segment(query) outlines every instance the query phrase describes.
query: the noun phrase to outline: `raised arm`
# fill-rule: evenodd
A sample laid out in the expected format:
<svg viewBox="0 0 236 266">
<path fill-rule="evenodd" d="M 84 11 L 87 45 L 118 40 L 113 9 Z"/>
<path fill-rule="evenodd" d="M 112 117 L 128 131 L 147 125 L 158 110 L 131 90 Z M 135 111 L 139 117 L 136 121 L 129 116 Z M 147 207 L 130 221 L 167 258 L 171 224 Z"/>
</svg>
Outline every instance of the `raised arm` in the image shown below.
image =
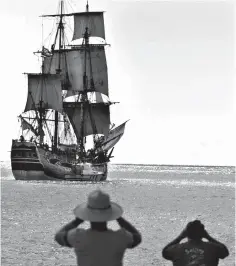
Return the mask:
<svg viewBox="0 0 236 266">
<path fill-rule="evenodd" d="M 222 243 L 210 236 L 208 232 L 205 229 L 204 235 L 203 237 L 208 240 L 208 241 L 213 243 L 217 245 L 218 250 L 219 258 L 223 259 L 229 255 L 229 252 L 226 246 Z"/>
<path fill-rule="evenodd" d="M 141 243 L 142 239 L 141 233 L 130 223 L 122 217 L 121 217 L 117 219 L 118 224 L 123 228 L 132 234 L 133 238 L 133 244 L 129 247 L 132 248 L 133 248 L 137 246 Z"/>
<path fill-rule="evenodd" d="M 82 220 L 78 218 L 75 219 L 64 226 L 55 234 L 55 236 L 54 240 L 59 244 L 63 246 L 71 247 L 72 246 L 68 243 L 67 236 L 68 231 L 75 228 L 80 224 L 83 223 L 83 220 Z"/>
<path fill-rule="evenodd" d="M 172 256 L 171 257 L 171 253 L 169 249 L 170 247 L 175 245 L 181 242 L 186 236 L 186 229 L 184 229 L 179 236 L 178 236 L 164 247 L 162 251 L 162 255 L 165 259 L 170 260 L 171 260 Z"/>
</svg>

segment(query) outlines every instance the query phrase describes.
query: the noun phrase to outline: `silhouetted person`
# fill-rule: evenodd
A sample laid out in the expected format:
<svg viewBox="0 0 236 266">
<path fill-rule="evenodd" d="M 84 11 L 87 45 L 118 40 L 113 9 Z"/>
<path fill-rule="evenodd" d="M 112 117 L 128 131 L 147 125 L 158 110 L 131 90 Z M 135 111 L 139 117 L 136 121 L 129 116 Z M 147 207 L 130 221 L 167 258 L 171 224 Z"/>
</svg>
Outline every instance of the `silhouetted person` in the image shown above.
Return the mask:
<svg viewBox="0 0 236 266">
<path fill-rule="evenodd" d="M 163 249 L 162 254 L 165 259 L 172 261 L 174 266 L 218 266 L 219 259 L 223 259 L 229 255 L 227 247 L 223 244 L 211 237 L 205 229 L 203 224 L 198 220 L 188 223 L 187 226 L 179 236 L 171 242 Z M 179 244 L 186 237 L 188 238 L 187 242 Z M 208 240 L 208 242 L 202 241 L 202 237 Z"/>
<path fill-rule="evenodd" d="M 61 228 L 55 235 L 55 241 L 63 246 L 74 248 L 77 258 L 77 262 L 79 266 L 121 266 L 125 250 L 128 248 L 133 248 L 137 246 L 141 243 L 141 235 L 136 228 L 123 218 L 121 216 L 123 212 L 122 208 L 117 204 L 110 201 L 109 195 L 99 190 L 95 190 L 89 194 L 87 202 L 80 205 L 75 208 L 74 212 L 76 219 Z M 107 227 L 107 221 L 117 220 L 118 224 L 120 225 L 121 229 L 114 231 L 108 228 Z M 92 226 L 88 229 L 77 228 L 77 226 L 85 221 L 89 221 Z"/>
<path fill-rule="evenodd" d="M 20 141 L 23 142 L 25 141 L 23 140 L 25 140 L 23 135 L 20 136 Z"/>
</svg>

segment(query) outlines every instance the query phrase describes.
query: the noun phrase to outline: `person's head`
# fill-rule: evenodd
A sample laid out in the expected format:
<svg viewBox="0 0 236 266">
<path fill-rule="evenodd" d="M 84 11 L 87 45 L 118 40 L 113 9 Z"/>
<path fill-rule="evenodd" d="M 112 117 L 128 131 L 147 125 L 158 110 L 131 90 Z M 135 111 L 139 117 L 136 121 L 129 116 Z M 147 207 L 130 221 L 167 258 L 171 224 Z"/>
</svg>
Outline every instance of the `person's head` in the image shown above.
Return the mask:
<svg viewBox="0 0 236 266">
<path fill-rule="evenodd" d="M 96 230 L 102 230 L 106 229 L 107 222 L 110 221 L 115 220 L 121 216 L 123 212 L 123 210 L 120 205 L 110 201 L 110 198 L 108 194 L 103 192 L 100 190 L 96 190 L 91 192 L 88 196 L 87 202 L 79 205 L 74 209 L 74 212 L 75 216 L 85 221 L 89 221 L 91 223 L 91 227 Z"/>
<path fill-rule="evenodd" d="M 186 230 L 187 236 L 190 239 L 195 240 L 199 240 L 203 237 L 204 231 L 205 230 L 204 225 L 200 222 L 202 221 L 196 220 L 193 221 L 188 223 L 187 226 Z"/>
</svg>

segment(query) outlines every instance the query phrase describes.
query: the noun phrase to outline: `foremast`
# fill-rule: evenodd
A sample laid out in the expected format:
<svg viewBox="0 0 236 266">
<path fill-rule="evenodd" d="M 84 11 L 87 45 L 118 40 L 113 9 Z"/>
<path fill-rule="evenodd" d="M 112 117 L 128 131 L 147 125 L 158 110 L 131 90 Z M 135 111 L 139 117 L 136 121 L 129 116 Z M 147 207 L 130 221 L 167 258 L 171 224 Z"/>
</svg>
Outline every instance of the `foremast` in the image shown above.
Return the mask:
<svg viewBox="0 0 236 266">
<path fill-rule="evenodd" d="M 62 48 L 63 48 L 62 43 L 64 43 L 64 29 L 63 16 L 63 12 L 64 4 L 63 0 L 60 3 L 60 10 L 61 8 L 60 16 L 60 20 L 58 25 L 57 32 L 55 38 L 54 45 L 53 43 L 52 50 L 53 50 L 56 45 L 58 33 L 59 31 L 59 54 L 61 54 Z M 57 150 L 58 142 L 58 119 L 59 115 L 58 111 L 55 111 L 55 118 L 54 129 L 54 133 L 53 146 L 54 150 Z M 61 56 L 59 56 L 58 68 L 56 71 L 57 75 L 61 73 Z"/>
<path fill-rule="evenodd" d="M 65 40 L 63 16 L 64 10 L 64 1 L 62 0 L 60 2 L 60 17 L 56 33 L 54 42 L 52 46 L 51 47 L 51 51 L 53 54 L 54 48 L 54 46 L 55 48 L 58 40 L 58 50 L 60 55 L 65 44 Z M 54 110 L 54 133 L 52 139 L 51 138 L 52 146 L 53 150 L 56 151 L 58 146 L 58 130 L 59 112 L 56 110 Z M 42 107 L 43 100 L 41 98 L 39 111 L 40 115 L 39 120 L 40 140 L 40 144 L 43 144 L 44 140 L 43 124 L 44 118 L 46 121 L 45 116 L 45 111 Z M 56 70 L 56 74 L 60 75 L 62 70 L 61 69 L 61 56 L 59 56 L 58 67 Z M 44 69 L 44 65 L 42 62 L 42 73 L 45 73 Z M 43 46 L 41 53 L 42 58 L 44 58 L 43 55 L 44 55 Z"/>
</svg>

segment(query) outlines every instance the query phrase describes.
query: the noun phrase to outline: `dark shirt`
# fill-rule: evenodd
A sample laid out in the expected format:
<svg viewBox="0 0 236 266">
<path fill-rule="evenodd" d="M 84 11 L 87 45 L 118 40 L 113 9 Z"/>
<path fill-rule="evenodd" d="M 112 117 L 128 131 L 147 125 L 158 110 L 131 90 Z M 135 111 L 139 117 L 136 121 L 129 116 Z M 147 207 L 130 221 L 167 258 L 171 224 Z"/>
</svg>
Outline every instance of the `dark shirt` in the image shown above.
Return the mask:
<svg viewBox="0 0 236 266">
<path fill-rule="evenodd" d="M 208 242 L 198 241 L 198 242 L 189 240 L 191 241 L 189 241 L 184 243 L 178 244 L 171 246 L 166 249 L 165 254 L 166 259 L 167 259 L 172 261 L 174 266 L 217 266 L 220 258 L 222 259 L 226 257 L 225 251 L 223 247 L 220 245 L 212 242 Z"/>
</svg>

